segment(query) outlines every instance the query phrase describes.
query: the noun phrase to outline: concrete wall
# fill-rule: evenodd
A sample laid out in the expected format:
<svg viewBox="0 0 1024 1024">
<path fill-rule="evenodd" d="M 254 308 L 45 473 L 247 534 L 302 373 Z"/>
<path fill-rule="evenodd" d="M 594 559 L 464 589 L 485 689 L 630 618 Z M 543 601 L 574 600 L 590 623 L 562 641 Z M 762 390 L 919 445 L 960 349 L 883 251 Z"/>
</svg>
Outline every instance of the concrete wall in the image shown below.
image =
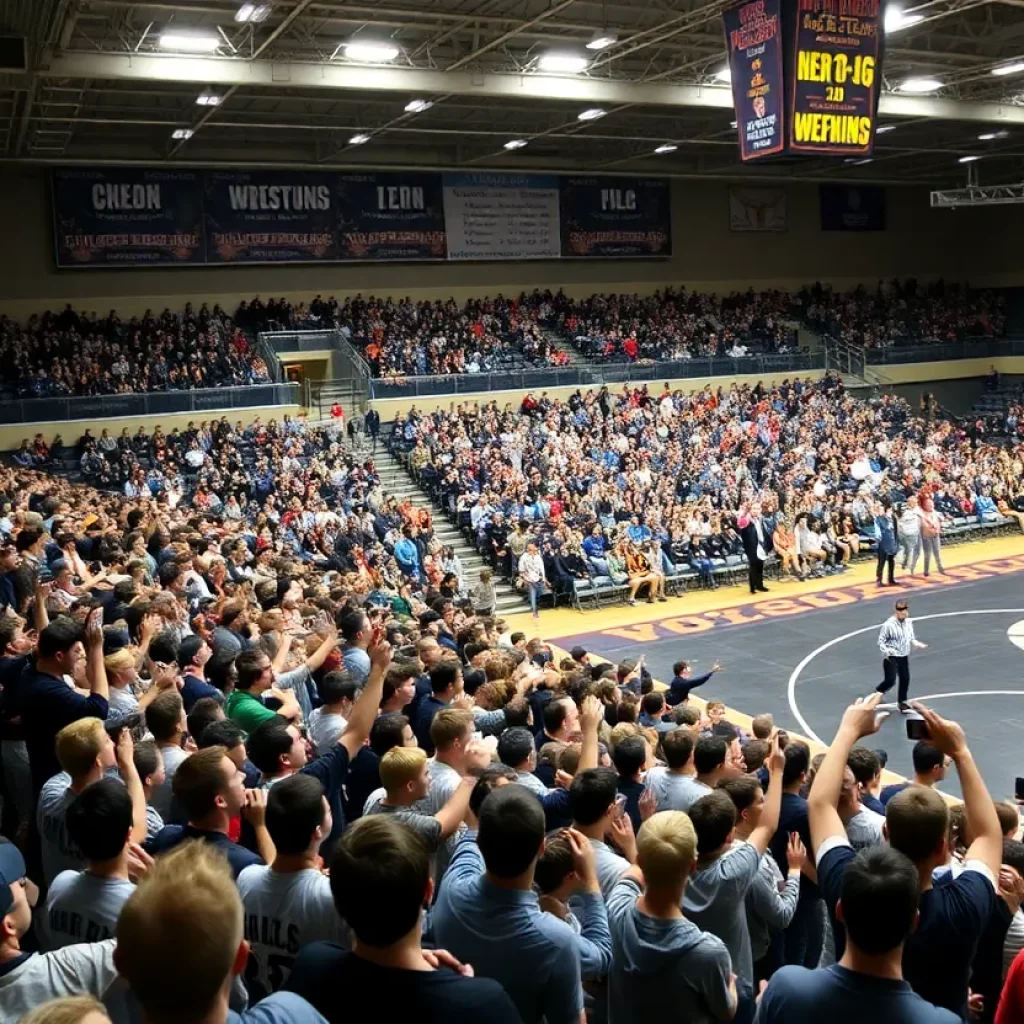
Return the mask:
<svg viewBox="0 0 1024 1024">
<path fill-rule="evenodd" d="M 0 250 L 0 312 L 20 316 L 68 301 L 101 313 L 114 306 L 123 314 L 199 301 L 219 301 L 228 308 L 255 294 L 309 298 L 319 292 L 338 295 L 365 292 L 419 297 L 456 296 L 562 287 L 578 296 L 617 289 L 647 293 L 670 283 L 719 292 L 756 287 L 796 288 L 819 279 L 843 287 L 897 277 L 968 279 L 976 283 L 1019 284 L 1024 276 L 1024 256 L 1017 243 L 1024 227 L 1024 214 L 1018 206 L 993 210 L 932 211 L 924 187 L 888 188 L 888 229 L 881 233 L 824 233 L 820 229 L 817 185 L 786 185 L 789 229 L 783 233 L 734 233 L 728 227 L 728 183 L 705 180 L 673 181 L 674 257 L 665 261 L 574 261 L 503 263 L 336 265 L 207 268 L 55 270 L 46 169 L 21 167 L 0 170 L 0 218 L 7 243 Z"/>
</svg>

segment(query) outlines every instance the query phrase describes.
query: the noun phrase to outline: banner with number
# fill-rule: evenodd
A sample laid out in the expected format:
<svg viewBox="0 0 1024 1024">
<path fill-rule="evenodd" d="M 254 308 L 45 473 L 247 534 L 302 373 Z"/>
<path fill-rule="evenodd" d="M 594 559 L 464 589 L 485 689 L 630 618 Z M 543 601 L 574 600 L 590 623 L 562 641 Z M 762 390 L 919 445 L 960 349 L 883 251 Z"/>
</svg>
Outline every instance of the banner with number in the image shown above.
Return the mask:
<svg viewBox="0 0 1024 1024">
<path fill-rule="evenodd" d="M 452 260 L 500 260 L 555 259 L 560 257 L 559 182 L 557 176 L 468 173 L 444 175 L 444 208 L 448 245 L 448 258 Z"/>
<path fill-rule="evenodd" d="M 787 78 L 789 105 L 788 151 L 843 156 L 870 154 L 873 147 L 881 78 L 883 19 L 881 0 L 854 0 L 837 4 L 835 0 L 794 0 Z"/>
<path fill-rule="evenodd" d="M 414 172 L 341 174 L 337 180 L 336 191 L 338 208 L 337 231 L 341 258 L 353 260 L 444 260 L 447 253 L 444 210 L 440 175 Z"/>
<path fill-rule="evenodd" d="M 157 265 L 203 263 L 204 254 L 202 177 L 198 171 L 122 168 L 54 169 L 51 179 L 55 252 L 57 267 Z"/>
<path fill-rule="evenodd" d="M 287 171 L 210 171 L 205 173 L 205 202 L 207 245 L 207 262 L 214 263 L 312 262 L 336 259 L 338 254 L 335 234 L 331 175 L 313 172 Z"/>
<path fill-rule="evenodd" d="M 820 189 L 821 225 L 822 231 L 884 231 L 886 226 L 886 194 L 884 188 L 879 186 L 850 186 L 838 184 L 821 184 Z"/>
<path fill-rule="evenodd" d="M 560 181 L 561 253 L 563 258 L 594 258 L 669 257 L 672 249 L 669 182 L 663 179 L 632 178 L 567 177 Z"/>
<path fill-rule="evenodd" d="M 741 158 L 746 161 L 782 152 L 785 145 L 783 47 L 781 17 L 781 0 L 744 0 L 724 10 L 723 14 Z"/>
</svg>

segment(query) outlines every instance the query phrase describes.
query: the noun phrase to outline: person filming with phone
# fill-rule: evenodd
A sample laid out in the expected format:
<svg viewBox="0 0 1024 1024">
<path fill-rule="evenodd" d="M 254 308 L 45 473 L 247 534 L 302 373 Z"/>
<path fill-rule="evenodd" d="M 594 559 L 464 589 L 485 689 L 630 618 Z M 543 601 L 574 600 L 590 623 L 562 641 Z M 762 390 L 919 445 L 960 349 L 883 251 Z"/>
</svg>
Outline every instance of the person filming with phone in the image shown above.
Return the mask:
<svg viewBox="0 0 1024 1024">
<path fill-rule="evenodd" d="M 883 665 L 884 677 L 883 682 L 876 688 L 879 693 L 886 694 L 898 682 L 898 707 L 901 712 L 909 711 L 908 696 L 910 682 L 909 663 L 909 656 L 912 649 L 924 649 L 928 646 L 916 639 L 913 623 L 909 616 L 909 606 L 905 600 L 898 600 L 895 605 L 894 614 L 883 625 L 878 636 L 878 646 L 883 655 Z"/>
</svg>

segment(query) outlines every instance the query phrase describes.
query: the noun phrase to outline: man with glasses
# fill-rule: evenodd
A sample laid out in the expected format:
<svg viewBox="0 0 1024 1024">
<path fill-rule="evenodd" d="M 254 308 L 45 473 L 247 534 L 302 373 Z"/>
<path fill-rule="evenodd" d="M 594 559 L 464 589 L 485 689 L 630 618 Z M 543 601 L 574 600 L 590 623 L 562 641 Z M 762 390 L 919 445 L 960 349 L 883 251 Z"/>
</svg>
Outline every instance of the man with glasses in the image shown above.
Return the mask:
<svg viewBox="0 0 1024 1024">
<path fill-rule="evenodd" d="M 883 655 L 884 681 L 875 689 L 883 694 L 890 690 L 898 679 L 898 707 L 901 712 L 909 712 L 908 695 L 910 681 L 909 666 L 909 655 L 912 648 L 923 649 L 928 646 L 916 639 L 912 621 L 909 617 L 908 603 L 904 600 L 898 600 L 895 605 L 895 613 L 882 625 L 878 639 L 878 646 Z"/>
</svg>

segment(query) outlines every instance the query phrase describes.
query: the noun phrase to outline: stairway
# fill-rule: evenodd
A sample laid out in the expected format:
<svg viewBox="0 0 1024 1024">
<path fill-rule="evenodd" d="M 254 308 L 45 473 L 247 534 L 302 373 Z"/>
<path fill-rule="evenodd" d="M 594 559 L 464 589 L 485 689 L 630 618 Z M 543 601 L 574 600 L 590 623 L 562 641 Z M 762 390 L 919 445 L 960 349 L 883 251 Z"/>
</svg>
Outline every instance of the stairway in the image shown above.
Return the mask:
<svg viewBox="0 0 1024 1024">
<path fill-rule="evenodd" d="M 588 362 L 571 341 L 554 330 L 542 327 L 542 333 L 552 346 L 565 353 L 568 357 L 568 366 L 575 367 L 588 367 Z"/>
<path fill-rule="evenodd" d="M 483 559 L 451 522 L 443 511 L 417 485 L 404 466 L 381 446 L 373 457 L 384 491 L 402 501 L 409 497 L 415 505 L 428 507 L 433 511 L 434 525 L 434 534 L 442 544 L 452 547 L 462 562 L 466 589 L 472 589 L 479 580 L 479 571 L 485 564 Z M 495 584 L 497 597 L 495 615 L 506 615 L 524 611 L 527 607 L 525 599 L 511 586 L 496 579 Z"/>
</svg>

